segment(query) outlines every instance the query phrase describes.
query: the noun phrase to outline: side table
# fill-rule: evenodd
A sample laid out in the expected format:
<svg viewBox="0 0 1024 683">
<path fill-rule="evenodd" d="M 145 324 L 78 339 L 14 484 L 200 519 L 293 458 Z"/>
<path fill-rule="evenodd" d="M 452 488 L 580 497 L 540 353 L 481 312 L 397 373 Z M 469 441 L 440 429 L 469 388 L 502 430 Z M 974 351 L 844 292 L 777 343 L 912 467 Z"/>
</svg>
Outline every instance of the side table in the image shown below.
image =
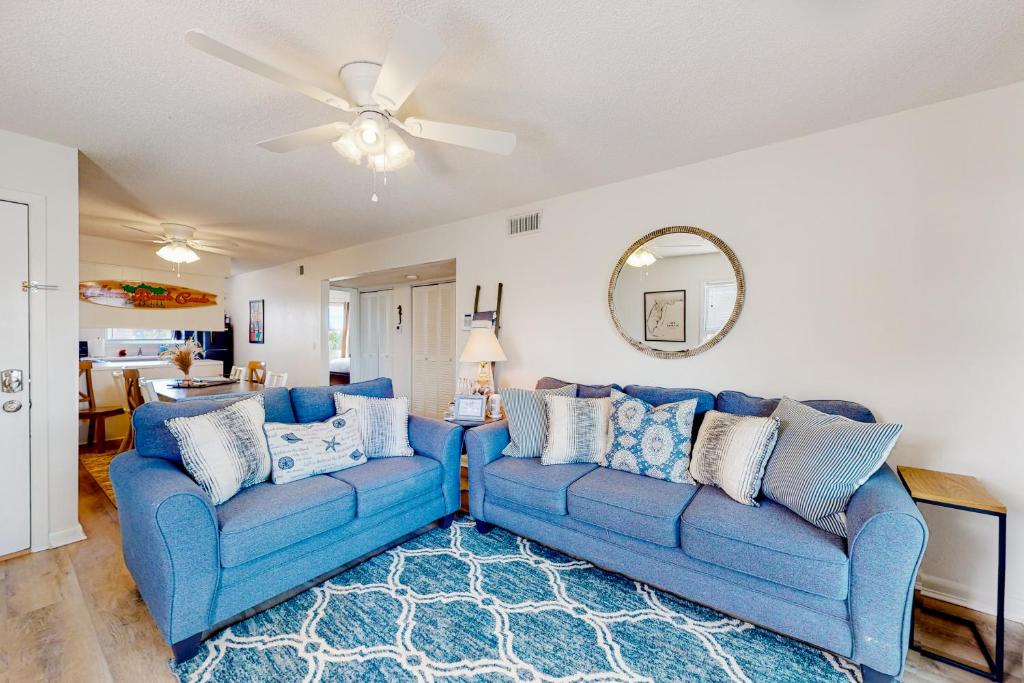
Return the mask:
<svg viewBox="0 0 1024 683">
<path fill-rule="evenodd" d="M 460 476 L 460 490 L 462 501 L 461 511 L 468 514 L 469 510 L 468 495 L 469 488 L 468 477 L 468 464 L 463 440 L 463 450 L 461 459 Z M 500 418 L 494 418 L 488 417 L 483 421 L 472 421 L 453 419 L 446 419 L 446 421 L 464 427 L 463 439 L 465 439 L 465 433 L 473 428 L 478 427 L 505 419 L 504 417 Z"/>
<path fill-rule="evenodd" d="M 957 615 L 953 615 L 922 605 L 922 612 L 941 619 L 968 626 L 988 666 L 988 671 L 914 643 L 913 637 L 914 627 L 912 619 L 910 648 L 925 656 L 1000 683 L 1004 675 L 1004 610 L 1006 563 L 1006 525 L 1007 511 L 1005 505 L 989 493 L 983 484 L 974 477 L 953 474 L 919 468 L 898 466 L 898 474 L 913 500 L 919 503 L 934 505 L 997 517 L 998 523 L 997 611 L 996 618 L 995 652 L 993 656 L 984 642 L 975 622 Z"/>
</svg>

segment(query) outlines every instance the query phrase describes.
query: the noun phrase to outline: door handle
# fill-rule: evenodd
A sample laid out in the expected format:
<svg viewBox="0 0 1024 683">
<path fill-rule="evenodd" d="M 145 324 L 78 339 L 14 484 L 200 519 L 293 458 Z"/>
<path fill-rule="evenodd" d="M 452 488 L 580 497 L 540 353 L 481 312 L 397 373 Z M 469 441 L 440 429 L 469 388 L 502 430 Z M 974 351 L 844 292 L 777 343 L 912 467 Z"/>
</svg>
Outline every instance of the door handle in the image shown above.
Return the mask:
<svg viewBox="0 0 1024 683">
<path fill-rule="evenodd" d="M 2 410 L 6 413 L 14 413 L 19 411 L 22 407 L 22 402 L 15 400 L 8 400 L 2 404 Z"/>
<path fill-rule="evenodd" d="M 20 393 L 23 389 L 23 371 L 19 369 L 5 369 L 0 372 L 0 393 Z"/>
</svg>

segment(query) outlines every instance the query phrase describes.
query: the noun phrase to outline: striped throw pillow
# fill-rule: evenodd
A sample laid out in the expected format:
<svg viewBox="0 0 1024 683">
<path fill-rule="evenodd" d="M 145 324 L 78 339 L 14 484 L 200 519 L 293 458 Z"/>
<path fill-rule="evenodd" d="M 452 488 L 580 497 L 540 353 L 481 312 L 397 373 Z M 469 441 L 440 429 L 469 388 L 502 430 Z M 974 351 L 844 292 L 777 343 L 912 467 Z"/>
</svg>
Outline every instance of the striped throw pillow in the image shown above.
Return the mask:
<svg viewBox="0 0 1024 683">
<path fill-rule="evenodd" d="M 541 457 L 543 465 L 597 462 L 604 457 L 609 448 L 609 436 L 612 402 L 610 398 L 575 398 L 566 396 L 546 395 L 544 399 L 547 407 L 548 431 Z"/>
<path fill-rule="evenodd" d="M 336 412 L 340 414 L 354 407 L 358 412 L 358 420 L 367 457 L 371 458 L 394 457 L 408 457 L 414 455 L 414 451 L 410 444 L 408 434 L 409 405 L 407 397 L 391 398 L 377 398 L 338 393 L 334 395 Z"/>
<path fill-rule="evenodd" d="M 511 388 L 502 390 L 501 394 L 508 420 L 510 442 L 501 453 L 511 457 L 534 458 L 541 456 L 547 433 L 547 409 L 543 398 L 548 395 L 575 397 L 578 385 L 572 384 L 555 389 L 543 390 L 532 390 Z"/>
<path fill-rule="evenodd" d="M 765 496 L 785 506 L 812 524 L 842 537 L 847 537 L 846 509 L 853 495 L 884 463 L 902 431 L 901 424 L 862 423 L 840 416 L 826 414 L 784 396 L 772 416 L 780 420 L 780 430 L 777 446 L 767 465 L 763 482 Z"/>
<path fill-rule="evenodd" d="M 745 505 L 756 506 L 755 500 L 761 488 L 765 465 L 775 446 L 780 422 L 772 417 L 758 417 L 734 415 L 712 410 L 706 413 L 694 446 L 690 466 L 690 474 L 697 483 L 719 487 L 734 500 Z"/>
<path fill-rule="evenodd" d="M 208 494 L 215 506 L 225 502 L 242 489 L 267 480 L 271 470 L 271 458 L 263 428 L 265 418 L 263 396 L 258 395 L 232 403 L 224 408 L 195 416 L 172 418 L 164 422 L 178 443 L 185 469 L 201 488 Z"/>
</svg>

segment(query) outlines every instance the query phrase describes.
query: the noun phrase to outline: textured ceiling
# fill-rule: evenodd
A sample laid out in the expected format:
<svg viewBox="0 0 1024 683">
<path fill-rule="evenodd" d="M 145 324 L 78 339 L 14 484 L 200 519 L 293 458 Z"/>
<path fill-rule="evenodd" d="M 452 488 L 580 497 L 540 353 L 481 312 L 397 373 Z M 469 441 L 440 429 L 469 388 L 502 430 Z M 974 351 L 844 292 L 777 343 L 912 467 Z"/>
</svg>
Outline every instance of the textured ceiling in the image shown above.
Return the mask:
<svg viewBox="0 0 1024 683">
<path fill-rule="evenodd" d="M 0 44 L 0 127 L 82 149 L 82 231 L 111 236 L 120 222 L 182 221 L 243 243 L 235 268 L 245 270 L 632 177 L 1013 82 L 1024 79 L 1024 3 L 968 0 L 778 0 L 774 2 L 632 2 L 587 0 L 306 2 L 177 0 L 173 2 L 88 0 L 8 2 L 2 3 L 4 34 Z M 520 145 L 510 158 L 412 139 L 417 165 L 396 173 L 380 206 L 369 202 L 369 173 L 339 158 L 327 144 L 278 156 L 255 147 L 256 141 L 338 119 L 333 109 L 186 47 L 184 32 L 195 27 L 329 89 L 340 90 L 335 74 L 343 62 L 383 59 L 394 20 L 402 13 L 437 30 L 447 49 L 401 113 L 517 132 Z"/>
</svg>

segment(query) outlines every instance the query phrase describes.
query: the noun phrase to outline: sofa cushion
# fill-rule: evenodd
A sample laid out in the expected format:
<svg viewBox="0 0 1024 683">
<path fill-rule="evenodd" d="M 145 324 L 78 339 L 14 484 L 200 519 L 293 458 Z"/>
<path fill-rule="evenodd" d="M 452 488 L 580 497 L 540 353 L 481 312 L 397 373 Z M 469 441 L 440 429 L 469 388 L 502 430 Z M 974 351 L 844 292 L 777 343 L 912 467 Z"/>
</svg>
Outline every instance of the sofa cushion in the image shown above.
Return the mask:
<svg viewBox="0 0 1024 683">
<path fill-rule="evenodd" d="M 759 507 L 739 505 L 719 489 L 705 485 L 682 514 L 680 534 L 682 551 L 693 558 L 824 597 L 839 600 L 846 599 L 848 590 L 849 568 L 845 540 L 810 524 L 783 506 L 766 499 L 759 500 Z"/>
<path fill-rule="evenodd" d="M 379 398 L 390 398 L 394 396 L 391 378 L 378 378 L 372 380 L 346 385 L 338 385 L 311 387 L 296 387 L 290 391 L 292 404 L 297 422 L 312 422 L 325 420 L 336 413 L 334 394 L 339 393 Z"/>
<path fill-rule="evenodd" d="M 613 389 L 617 390 L 621 390 L 621 386 L 617 384 L 613 383 L 604 385 L 593 385 L 577 384 L 577 391 L 576 396 L 579 398 L 600 398 L 609 397 Z M 537 381 L 535 389 L 539 390 L 546 389 L 555 389 L 567 386 L 573 383 L 550 377 L 543 377 Z"/>
<path fill-rule="evenodd" d="M 568 513 L 572 518 L 635 538 L 670 547 L 679 547 L 679 516 L 699 489 L 694 485 L 664 481 L 631 473 L 599 467 L 572 483 L 568 491 Z"/>
<path fill-rule="evenodd" d="M 777 407 L 781 399 L 777 398 L 770 399 L 752 396 L 736 391 L 723 391 L 718 394 L 715 400 L 715 409 L 721 412 L 750 416 L 767 417 L 771 415 Z M 876 421 L 872 412 L 863 405 L 853 402 L 841 400 L 809 400 L 800 402 L 806 405 L 826 414 L 843 416 L 856 421 L 872 423 Z"/>
<path fill-rule="evenodd" d="M 415 455 L 408 457 L 372 459 L 362 465 L 332 473 L 330 476 L 346 483 L 356 490 L 356 514 L 360 517 L 369 516 L 383 511 L 406 500 L 431 492 L 442 495 L 442 468 L 439 462 L 429 457 Z"/>
<path fill-rule="evenodd" d="M 697 403 L 694 413 L 693 429 L 691 439 L 697 434 L 705 412 L 715 407 L 715 394 L 699 389 L 685 388 L 668 388 L 640 385 L 627 385 L 622 391 L 627 394 L 640 399 L 654 406 L 696 399 Z"/>
<path fill-rule="evenodd" d="M 216 509 L 220 527 L 221 541 L 221 564 L 225 567 L 233 567 L 274 552 L 293 544 L 350 522 L 355 517 L 356 493 L 352 486 L 326 475 L 320 475 L 283 485 L 276 485 L 266 482 L 246 488 Z"/>
<path fill-rule="evenodd" d="M 566 497 L 568 487 L 575 481 L 598 467 L 591 463 L 542 465 L 539 458 L 515 458 L 506 456 L 496 460 L 484 467 L 484 481 L 487 498 L 494 497 L 554 514 L 566 515 L 567 511 Z"/>
</svg>

